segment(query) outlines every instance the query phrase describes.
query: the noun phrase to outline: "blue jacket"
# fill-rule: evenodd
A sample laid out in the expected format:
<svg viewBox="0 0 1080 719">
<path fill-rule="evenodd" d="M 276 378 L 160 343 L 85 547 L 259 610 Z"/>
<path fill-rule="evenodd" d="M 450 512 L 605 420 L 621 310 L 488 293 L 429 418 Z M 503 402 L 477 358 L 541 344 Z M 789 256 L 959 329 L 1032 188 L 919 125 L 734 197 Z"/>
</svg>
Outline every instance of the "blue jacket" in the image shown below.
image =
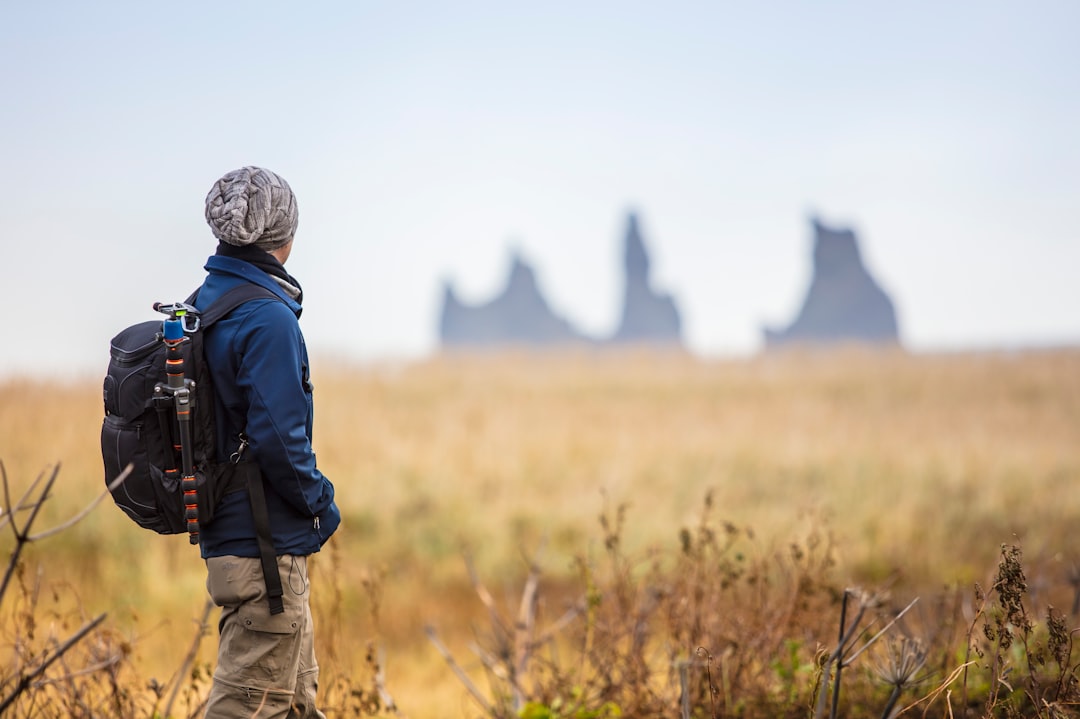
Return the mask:
<svg viewBox="0 0 1080 719">
<path fill-rule="evenodd" d="M 221 460 L 237 450 L 239 433 L 244 431 L 250 442 L 244 458 L 258 463 L 264 478 L 273 542 L 277 554 L 307 555 L 318 551 L 340 524 L 340 513 L 334 501 L 334 485 L 318 470 L 311 442 L 313 409 L 307 350 L 298 323 L 301 309 L 266 272 L 243 260 L 216 255 L 209 258 L 205 268 L 209 272 L 195 303 L 202 310 L 232 288 L 248 281 L 266 287 L 284 300 L 258 299 L 244 303 L 207 330 L 203 344 L 216 395 L 217 452 Z M 201 551 L 203 558 L 229 555 L 259 557 L 247 490 L 227 494 L 215 510 L 213 521 L 200 525 Z"/>
</svg>

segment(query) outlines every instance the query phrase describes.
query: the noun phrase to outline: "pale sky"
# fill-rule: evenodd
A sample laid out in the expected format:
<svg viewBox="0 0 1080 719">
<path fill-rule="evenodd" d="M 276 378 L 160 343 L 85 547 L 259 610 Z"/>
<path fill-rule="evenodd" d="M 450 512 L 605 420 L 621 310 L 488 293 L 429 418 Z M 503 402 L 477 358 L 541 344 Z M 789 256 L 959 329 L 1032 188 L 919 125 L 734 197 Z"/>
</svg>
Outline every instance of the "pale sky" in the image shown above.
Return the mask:
<svg viewBox="0 0 1080 719">
<path fill-rule="evenodd" d="M 104 371 L 110 337 L 125 325 L 153 317 L 151 302 L 180 300 L 199 283 L 215 242 L 203 218 L 204 196 L 219 175 L 246 164 L 264 165 L 287 178 L 298 196 L 301 223 L 288 269 L 305 285 L 304 331 L 313 354 L 369 361 L 422 357 L 436 349 L 441 284 L 449 278 L 464 300 L 484 301 L 502 289 L 513 250 L 532 263 L 551 306 L 582 330 L 602 337 L 614 331 L 619 311 L 621 245 L 628 210 L 638 211 L 658 287 L 676 296 L 690 348 L 704 356 L 748 355 L 760 350 L 762 325 L 786 325 L 795 316 L 809 283 L 810 216 L 855 229 L 869 270 L 895 300 L 904 344 L 916 351 L 1080 344 L 1080 2 L 1056 2 L 589 2 L 5 3 L 0 10 L 0 135 L 3 145 L 0 197 L 8 304 L 0 372 Z"/>
</svg>

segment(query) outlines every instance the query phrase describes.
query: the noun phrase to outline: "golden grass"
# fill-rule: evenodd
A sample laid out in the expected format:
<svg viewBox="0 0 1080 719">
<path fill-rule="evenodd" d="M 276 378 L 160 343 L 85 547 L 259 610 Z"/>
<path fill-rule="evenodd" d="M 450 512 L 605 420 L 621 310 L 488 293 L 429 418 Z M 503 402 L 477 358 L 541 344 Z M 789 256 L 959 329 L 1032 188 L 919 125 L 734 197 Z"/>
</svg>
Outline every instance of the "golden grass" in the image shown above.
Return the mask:
<svg viewBox="0 0 1080 719">
<path fill-rule="evenodd" d="M 1034 594 L 1067 608 L 1072 598 L 1060 577 L 1080 557 L 1071 536 L 1080 506 L 1080 352 L 922 356 L 851 351 L 715 361 L 656 354 L 449 357 L 397 367 L 316 366 L 316 447 L 321 468 L 334 480 L 345 521 L 331 548 L 314 562 L 317 617 L 325 672 L 359 670 L 366 640 L 375 637 L 385 648 L 389 688 L 405 712 L 414 717 L 459 715 L 464 693 L 423 636 L 423 624 L 434 623 L 453 646 L 461 647 L 478 612 L 460 557 L 468 546 L 492 589 L 510 594 L 525 571 L 521 556 L 547 541 L 542 563 L 551 580 L 571 576 L 571 559 L 602 540 L 597 515 L 627 503 L 626 549 L 676 548 L 679 529 L 695 522 L 706 492 L 712 489 L 717 515 L 777 544 L 802 535 L 809 524 L 827 529 L 836 539 L 839 576 L 864 584 L 894 579 L 914 592 L 984 582 L 993 574 L 1001 542 L 1022 543 Z M 134 526 L 109 504 L 68 533 L 39 544 L 28 557 L 91 612 L 108 611 L 115 626 L 131 635 L 144 670 L 163 679 L 177 667 L 204 598 L 202 564 L 183 538 L 153 536 Z M 98 443 L 101 409 L 98 378 L 78 382 L 11 380 L 0 384 L 0 456 L 15 487 L 23 487 L 51 462 L 62 462 L 61 489 L 50 502 L 42 527 L 71 515 L 104 488 Z M 380 598 L 375 627 L 371 591 Z M 211 639 L 201 661 L 213 661 Z"/>
</svg>

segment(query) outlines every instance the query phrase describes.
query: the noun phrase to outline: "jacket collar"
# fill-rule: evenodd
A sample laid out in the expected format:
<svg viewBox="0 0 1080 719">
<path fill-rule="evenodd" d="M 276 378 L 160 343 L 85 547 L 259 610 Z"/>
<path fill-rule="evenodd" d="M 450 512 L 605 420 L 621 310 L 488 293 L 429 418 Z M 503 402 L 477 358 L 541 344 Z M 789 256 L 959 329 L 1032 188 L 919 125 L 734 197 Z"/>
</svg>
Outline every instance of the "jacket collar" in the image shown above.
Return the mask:
<svg viewBox="0 0 1080 719">
<path fill-rule="evenodd" d="M 302 311 L 301 305 L 289 296 L 285 291 L 270 275 L 246 261 L 220 255 L 214 255 L 209 257 L 204 267 L 210 274 L 228 277 L 232 277 L 258 285 L 271 291 L 280 298 L 299 317 Z"/>
<path fill-rule="evenodd" d="M 268 274 L 284 288 L 287 294 L 294 298 L 298 303 L 302 304 L 302 289 L 298 280 L 287 272 L 283 264 L 276 256 L 254 245 L 237 246 L 224 242 L 219 242 L 217 250 L 215 254 L 245 261 Z"/>
</svg>

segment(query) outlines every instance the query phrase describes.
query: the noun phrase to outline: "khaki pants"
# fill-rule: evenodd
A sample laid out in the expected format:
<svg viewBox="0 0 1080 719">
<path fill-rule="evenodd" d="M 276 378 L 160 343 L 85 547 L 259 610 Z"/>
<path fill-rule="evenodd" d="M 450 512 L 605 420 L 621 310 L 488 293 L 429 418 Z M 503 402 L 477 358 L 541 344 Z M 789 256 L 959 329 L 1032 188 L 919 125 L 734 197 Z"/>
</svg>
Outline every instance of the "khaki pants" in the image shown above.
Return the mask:
<svg viewBox="0 0 1080 719">
<path fill-rule="evenodd" d="M 318 672 L 313 645 L 313 631 L 309 603 L 307 558 L 303 556 L 279 556 L 277 561 L 284 591 L 284 613 L 270 615 L 265 584 L 259 558 L 227 556 L 207 559 L 207 589 L 214 602 L 221 607 L 218 659 L 206 713 L 206 719 L 326 719 L 315 706 Z"/>
</svg>

